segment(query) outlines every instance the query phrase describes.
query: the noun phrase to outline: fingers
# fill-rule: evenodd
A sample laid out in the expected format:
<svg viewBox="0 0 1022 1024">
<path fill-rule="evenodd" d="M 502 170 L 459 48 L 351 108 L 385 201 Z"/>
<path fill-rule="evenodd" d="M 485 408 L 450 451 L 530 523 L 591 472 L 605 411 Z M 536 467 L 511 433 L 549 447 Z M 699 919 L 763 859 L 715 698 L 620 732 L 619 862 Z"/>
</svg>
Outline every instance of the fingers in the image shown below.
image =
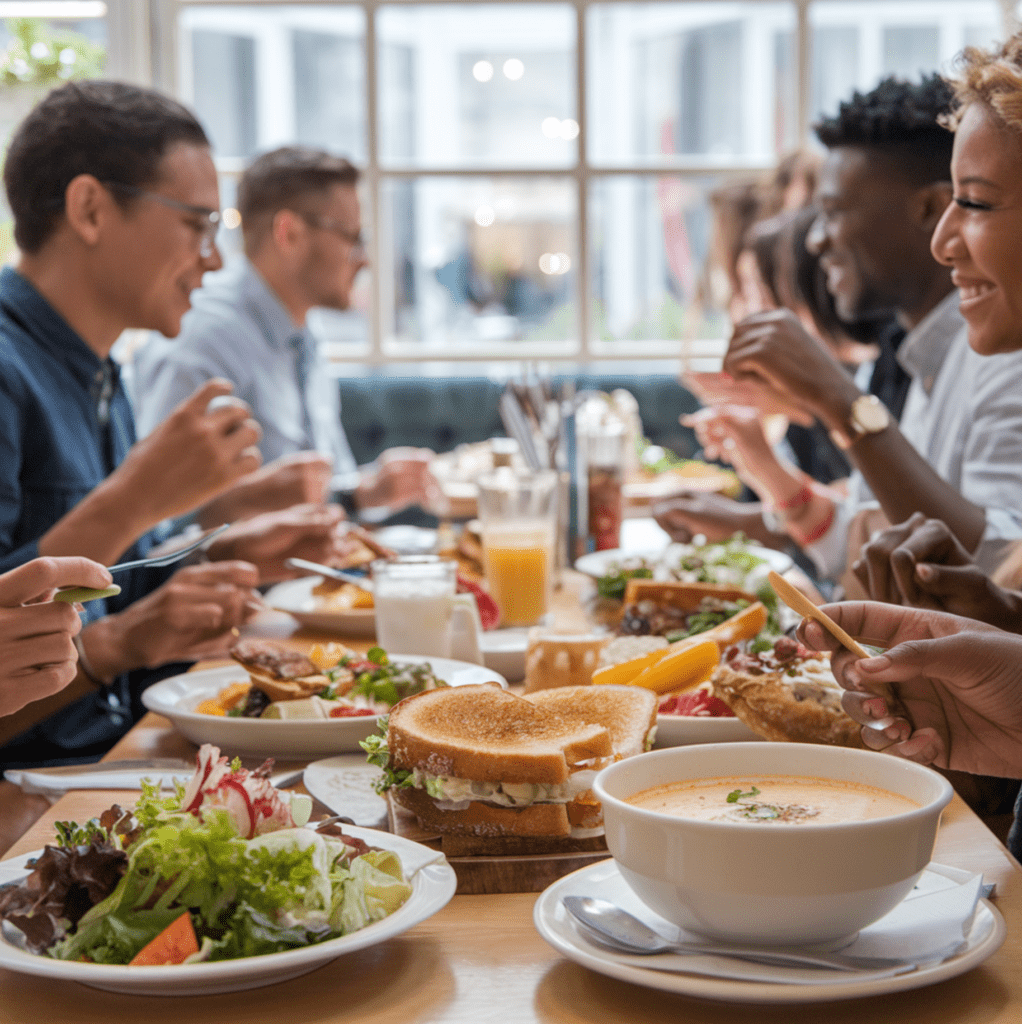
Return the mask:
<svg viewBox="0 0 1022 1024">
<path fill-rule="evenodd" d="M 77 586 L 100 588 L 109 586 L 113 579 L 104 566 L 85 558 L 74 557 L 46 558 L 35 559 L 9 572 L 0 575 L 0 607 L 13 607 L 37 600 L 42 596 L 62 587 Z"/>
<path fill-rule="evenodd" d="M 171 582 L 211 586 L 219 584 L 229 584 L 250 590 L 259 584 L 259 572 L 255 565 L 241 560 L 226 560 L 217 562 L 183 567 L 176 572 Z"/>
<path fill-rule="evenodd" d="M 178 406 L 175 412 L 183 412 L 195 414 L 205 413 L 209 405 L 215 398 L 231 395 L 234 389 L 232 382 L 223 378 L 212 378 L 201 386 L 187 399 Z"/>
<path fill-rule="evenodd" d="M 3 658 L 3 674 L 11 676 L 29 674 L 41 667 L 76 661 L 77 655 L 72 638 L 67 631 L 40 636 L 34 636 L 3 644 L 1 649 Z"/>
</svg>

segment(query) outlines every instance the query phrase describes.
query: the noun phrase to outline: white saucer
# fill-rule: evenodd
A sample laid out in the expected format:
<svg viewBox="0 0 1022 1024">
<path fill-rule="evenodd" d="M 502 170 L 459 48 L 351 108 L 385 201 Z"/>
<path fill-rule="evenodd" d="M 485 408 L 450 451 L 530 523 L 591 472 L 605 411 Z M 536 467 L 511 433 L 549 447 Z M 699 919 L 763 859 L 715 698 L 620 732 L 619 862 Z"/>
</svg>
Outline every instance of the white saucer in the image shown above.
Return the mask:
<svg viewBox="0 0 1022 1024">
<path fill-rule="evenodd" d="M 314 762 L 305 769 L 303 782 L 309 793 L 336 814 L 348 817 L 357 825 L 372 828 L 386 828 L 388 810 L 386 800 L 373 790 L 373 784 L 382 774 L 381 769 L 368 764 L 364 753 L 342 755 Z"/>
<path fill-rule="evenodd" d="M 964 950 L 942 963 L 893 977 L 850 980 L 847 974 L 835 974 L 833 983 L 796 984 L 748 981 L 671 972 L 618 962 L 613 955 L 584 936 L 561 902 L 564 895 L 585 895 L 603 898 L 630 910 L 644 909 L 622 878 L 613 859 L 587 866 L 556 881 L 541 894 L 534 907 L 534 923 L 541 936 L 563 955 L 581 965 L 602 974 L 639 985 L 703 999 L 739 1003 L 770 1004 L 810 1003 L 851 999 L 919 988 L 959 975 L 979 965 L 1001 946 L 1007 931 L 1001 914 L 986 900 L 979 901 Z M 955 869 L 931 863 L 929 871 L 955 878 L 962 874 Z"/>
</svg>

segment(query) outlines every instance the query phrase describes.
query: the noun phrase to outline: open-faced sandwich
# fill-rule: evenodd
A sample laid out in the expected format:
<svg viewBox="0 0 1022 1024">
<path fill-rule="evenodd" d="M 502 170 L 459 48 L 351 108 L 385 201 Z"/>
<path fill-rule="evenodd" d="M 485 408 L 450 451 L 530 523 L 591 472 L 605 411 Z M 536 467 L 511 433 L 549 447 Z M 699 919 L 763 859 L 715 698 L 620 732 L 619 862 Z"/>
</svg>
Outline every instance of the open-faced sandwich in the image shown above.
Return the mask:
<svg viewBox="0 0 1022 1024">
<path fill-rule="evenodd" d="M 249 673 L 249 682 L 231 683 L 214 698 L 202 702 L 194 709 L 200 713 L 240 717 L 280 719 L 326 719 L 386 714 L 390 707 L 407 695 L 447 684 L 437 677 L 428 663 L 392 663 L 384 651 L 377 647 L 362 655 L 339 644 L 315 645 L 309 656 L 268 640 L 244 639 L 235 644 L 230 653 Z"/>
<path fill-rule="evenodd" d="M 785 636 L 776 640 L 770 648 L 756 651 L 737 645 L 726 652 L 721 666 L 712 677 L 714 694 L 724 700 L 750 729 L 769 740 L 821 743 L 861 748 L 860 727 L 841 708 L 841 689 L 832 672 L 827 656 L 806 649 L 792 638 Z"/>
</svg>

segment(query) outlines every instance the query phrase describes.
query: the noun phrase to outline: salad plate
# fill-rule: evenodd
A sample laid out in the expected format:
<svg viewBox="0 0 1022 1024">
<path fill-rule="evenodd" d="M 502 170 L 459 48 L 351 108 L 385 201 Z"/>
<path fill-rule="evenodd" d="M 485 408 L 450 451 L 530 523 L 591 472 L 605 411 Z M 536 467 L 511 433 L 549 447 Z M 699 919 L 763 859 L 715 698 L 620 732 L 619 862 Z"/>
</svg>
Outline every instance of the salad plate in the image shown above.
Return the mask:
<svg viewBox="0 0 1022 1024">
<path fill-rule="evenodd" d="M 375 608 L 331 610 L 312 592 L 314 587 L 322 582 L 323 577 L 313 575 L 278 583 L 265 593 L 265 601 L 271 608 L 291 615 L 304 626 L 340 637 L 375 637 Z"/>
<path fill-rule="evenodd" d="M 812 971 L 812 979 L 790 980 L 806 973 L 786 968 L 757 968 L 772 975 L 766 980 L 751 980 L 646 967 L 650 958 L 624 957 L 587 938 L 561 902 L 565 895 L 585 895 L 607 900 L 648 922 L 651 912 L 644 907 L 625 882 L 612 859 L 590 865 L 556 881 L 541 894 L 534 907 L 534 924 L 545 941 L 567 958 L 598 973 L 638 985 L 706 1000 L 751 1004 L 803 1004 L 869 997 L 924 987 L 963 974 L 980 964 L 1000 948 L 1006 935 L 1005 921 L 996 908 L 985 899 L 979 901 L 958 952 L 939 963 L 923 963 L 909 973 L 879 978 L 869 975 L 859 978 L 846 972 Z M 970 873 L 932 863 L 920 880 L 934 890 L 961 883 Z M 776 976 L 780 972 L 789 972 L 783 981 Z"/>
<path fill-rule="evenodd" d="M 705 743 L 739 742 L 763 740 L 737 717 L 709 717 L 669 714 L 657 714 L 657 729 L 654 747 L 660 748 Z"/>
<path fill-rule="evenodd" d="M 662 566 L 666 571 L 674 567 L 687 550 L 694 549 L 693 545 L 672 544 L 666 548 L 652 549 L 611 549 L 585 554 L 575 561 L 575 569 L 595 579 L 608 575 L 614 567 L 624 562 L 630 563 L 646 562 L 654 572 L 654 577 L 658 578 L 657 566 Z M 781 574 L 793 567 L 793 561 L 786 553 L 754 544 L 743 544 L 742 549 L 750 554 L 763 560 L 769 568 Z M 671 578 L 665 571 L 663 578 Z"/>
<path fill-rule="evenodd" d="M 417 925 L 443 908 L 454 894 L 458 880 L 442 855 L 410 840 L 387 833 L 345 825 L 345 832 L 370 844 L 397 853 L 413 893 L 394 913 L 351 934 L 297 949 L 234 960 L 171 966 L 118 966 L 67 961 L 29 953 L 0 938 L 0 968 L 65 981 L 71 981 L 104 990 L 140 996 L 212 995 L 262 987 L 303 975 L 343 955 L 380 943 Z M 0 861 L 0 885 L 20 880 L 26 875 L 25 861 L 41 851 Z"/>
<path fill-rule="evenodd" d="M 312 759 L 347 752 L 360 752 L 359 742 L 376 731 L 377 716 L 373 715 L 345 718 L 310 720 L 290 720 L 229 717 L 198 713 L 194 709 L 201 701 L 215 697 L 230 683 L 248 681 L 248 673 L 240 664 L 182 674 L 166 679 L 147 689 L 142 696 L 143 703 L 149 710 L 168 718 L 183 736 L 196 744 L 213 743 L 230 755 Z M 452 686 L 492 682 L 506 688 L 505 677 L 483 666 L 441 658 L 393 654 L 391 662 L 429 663 L 437 677 Z"/>
</svg>

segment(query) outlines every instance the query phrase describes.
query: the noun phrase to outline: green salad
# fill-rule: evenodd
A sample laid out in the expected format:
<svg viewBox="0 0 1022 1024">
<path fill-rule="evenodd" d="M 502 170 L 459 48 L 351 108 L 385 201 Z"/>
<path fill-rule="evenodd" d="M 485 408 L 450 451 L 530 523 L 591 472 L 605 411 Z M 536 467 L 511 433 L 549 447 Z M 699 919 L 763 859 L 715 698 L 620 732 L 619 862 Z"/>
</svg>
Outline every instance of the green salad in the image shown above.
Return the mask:
<svg viewBox="0 0 1022 1024">
<path fill-rule="evenodd" d="M 130 814 L 116 807 L 84 826 L 64 822 L 57 827 L 56 842 L 29 866 L 33 871 L 25 883 L 0 893 L 0 918 L 23 934 L 28 949 L 56 959 L 111 964 L 163 964 L 226 960 L 299 948 L 351 933 L 396 911 L 412 893 L 393 851 L 374 849 L 332 825 L 320 830 L 303 827 L 312 804 L 308 797 L 288 799 L 270 784 L 266 773 L 246 771 L 207 745 L 200 750 L 197 776 L 167 797 L 155 786 L 144 782 L 141 799 Z"/>
</svg>

